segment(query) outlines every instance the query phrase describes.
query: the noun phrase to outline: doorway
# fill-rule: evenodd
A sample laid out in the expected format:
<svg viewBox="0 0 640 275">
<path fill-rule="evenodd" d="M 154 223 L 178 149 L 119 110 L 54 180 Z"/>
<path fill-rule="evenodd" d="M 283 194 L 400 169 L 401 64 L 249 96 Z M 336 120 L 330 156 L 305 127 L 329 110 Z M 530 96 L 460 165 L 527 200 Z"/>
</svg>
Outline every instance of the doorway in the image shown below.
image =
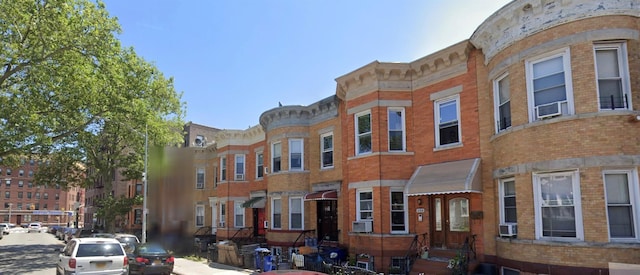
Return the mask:
<svg viewBox="0 0 640 275">
<path fill-rule="evenodd" d="M 317 200 L 317 224 L 318 236 L 319 240 L 330 241 L 338 241 L 339 232 L 338 231 L 337 204 L 337 200 Z"/>
<path fill-rule="evenodd" d="M 431 233 L 431 246 L 446 249 L 459 249 L 463 247 L 465 240 L 470 234 L 469 205 L 470 200 L 468 194 L 439 194 L 437 195 L 431 195 L 431 215 L 431 225 L 430 229 Z"/>
<path fill-rule="evenodd" d="M 254 220 L 253 227 L 253 235 L 256 236 L 265 236 L 265 208 L 253 208 L 253 222 Z"/>
</svg>

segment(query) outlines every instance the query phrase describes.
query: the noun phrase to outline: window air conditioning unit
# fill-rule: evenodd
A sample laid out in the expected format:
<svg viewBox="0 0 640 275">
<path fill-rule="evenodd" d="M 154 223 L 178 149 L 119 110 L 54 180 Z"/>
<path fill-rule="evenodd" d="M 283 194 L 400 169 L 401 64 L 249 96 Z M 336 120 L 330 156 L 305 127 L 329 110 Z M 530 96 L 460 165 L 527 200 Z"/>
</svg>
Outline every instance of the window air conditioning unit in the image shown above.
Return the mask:
<svg viewBox="0 0 640 275">
<path fill-rule="evenodd" d="M 267 229 L 268 227 L 269 229 L 269 221 L 265 220 L 264 222 L 263 220 L 263 228 Z"/>
<path fill-rule="evenodd" d="M 372 232 L 372 221 L 354 221 L 352 224 L 352 232 L 361 233 L 368 233 Z"/>
<path fill-rule="evenodd" d="M 244 180 L 244 174 L 237 174 L 235 175 L 235 179 L 236 181 L 240 181 Z"/>
<path fill-rule="evenodd" d="M 536 114 L 538 119 L 542 119 L 554 117 L 562 114 L 562 104 L 566 104 L 566 101 L 560 101 L 551 103 L 547 104 L 541 105 L 535 107 L 536 111 Z"/>
<path fill-rule="evenodd" d="M 500 237 L 513 237 L 517 235 L 517 224 L 515 223 L 506 223 L 504 224 L 500 224 L 499 227 L 499 231 Z"/>
<path fill-rule="evenodd" d="M 219 222 L 219 223 L 218 227 L 221 228 L 225 228 L 225 222 Z"/>
<path fill-rule="evenodd" d="M 267 174 L 269 174 L 269 167 L 264 167 L 264 172 L 265 176 Z"/>
</svg>

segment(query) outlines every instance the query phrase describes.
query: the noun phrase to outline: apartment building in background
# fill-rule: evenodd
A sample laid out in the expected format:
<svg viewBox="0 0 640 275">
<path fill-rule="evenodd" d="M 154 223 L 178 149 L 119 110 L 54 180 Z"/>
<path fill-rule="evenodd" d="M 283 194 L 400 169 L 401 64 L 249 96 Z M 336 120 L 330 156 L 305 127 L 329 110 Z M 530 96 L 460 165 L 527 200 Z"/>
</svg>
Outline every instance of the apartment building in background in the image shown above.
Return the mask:
<svg viewBox="0 0 640 275">
<path fill-rule="evenodd" d="M 416 240 L 431 253 L 454 250 L 469 252 L 472 267 L 481 263 L 495 266 L 503 274 L 586 274 L 605 273 L 621 265 L 640 265 L 640 184 L 638 178 L 640 155 L 640 5 L 634 0 L 592 2 L 584 0 L 562 1 L 514 0 L 485 20 L 468 39 L 406 64 L 374 61 L 337 78 L 335 94 L 307 106 L 279 106 L 261 113 L 258 125 L 242 130 L 219 130 L 201 147 L 173 148 L 174 156 L 166 174 L 155 180 L 150 191 L 150 222 L 160 231 L 176 231 L 187 236 L 207 226 L 219 241 L 243 234 L 258 237 L 274 251 L 288 253 L 305 244 L 299 240 L 312 236 L 324 242 L 346 248 L 359 266 L 384 273 L 410 264 L 412 274 L 423 272 L 436 263 L 428 259 L 413 259 Z M 198 144 L 196 136 L 190 135 L 184 144 Z"/>
</svg>

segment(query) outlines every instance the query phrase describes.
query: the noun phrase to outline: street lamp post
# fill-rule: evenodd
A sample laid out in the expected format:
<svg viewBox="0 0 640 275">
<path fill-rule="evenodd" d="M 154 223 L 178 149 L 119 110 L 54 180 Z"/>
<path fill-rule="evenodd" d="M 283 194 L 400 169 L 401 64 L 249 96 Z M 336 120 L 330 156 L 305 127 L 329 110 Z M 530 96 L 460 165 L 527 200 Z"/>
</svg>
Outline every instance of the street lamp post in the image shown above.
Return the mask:
<svg viewBox="0 0 640 275">
<path fill-rule="evenodd" d="M 11 223 L 12 209 L 12 207 L 13 203 L 8 203 L 9 208 L 8 223 Z"/>
<path fill-rule="evenodd" d="M 149 125 L 145 124 L 145 155 L 144 164 L 143 187 L 143 206 L 142 229 L 142 243 L 146 243 L 147 237 L 147 213 L 148 211 L 147 206 L 148 178 L 148 126 Z"/>
</svg>

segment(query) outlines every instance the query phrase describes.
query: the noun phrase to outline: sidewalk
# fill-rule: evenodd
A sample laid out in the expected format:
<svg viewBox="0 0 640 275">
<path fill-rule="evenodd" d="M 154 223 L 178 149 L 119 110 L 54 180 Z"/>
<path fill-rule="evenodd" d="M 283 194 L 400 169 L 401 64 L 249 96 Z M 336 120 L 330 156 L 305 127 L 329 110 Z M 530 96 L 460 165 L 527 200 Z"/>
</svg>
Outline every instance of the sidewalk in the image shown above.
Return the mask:
<svg viewBox="0 0 640 275">
<path fill-rule="evenodd" d="M 258 274 L 260 273 L 250 269 L 245 269 L 237 267 L 225 265 L 218 263 L 212 263 L 208 264 L 206 260 L 202 261 L 193 261 L 188 259 L 182 258 L 175 258 L 173 274 L 182 275 L 199 275 L 203 274 L 230 275 L 239 275 Z"/>
</svg>

